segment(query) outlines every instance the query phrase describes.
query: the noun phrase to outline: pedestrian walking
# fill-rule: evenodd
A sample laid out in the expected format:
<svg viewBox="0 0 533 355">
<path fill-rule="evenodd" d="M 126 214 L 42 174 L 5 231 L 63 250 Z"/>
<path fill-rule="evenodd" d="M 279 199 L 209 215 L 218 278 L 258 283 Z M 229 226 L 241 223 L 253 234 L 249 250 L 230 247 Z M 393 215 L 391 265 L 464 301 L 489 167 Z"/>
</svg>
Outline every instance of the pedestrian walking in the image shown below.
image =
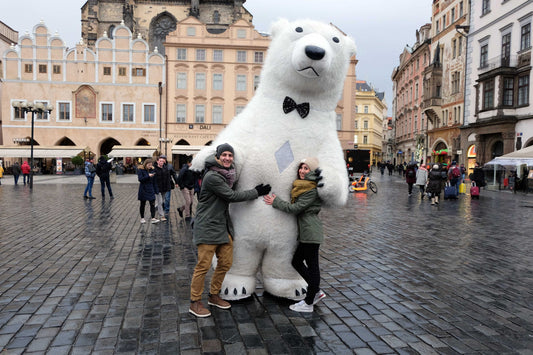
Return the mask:
<svg viewBox="0 0 533 355">
<path fill-rule="evenodd" d="M 386 167 L 387 165 L 388 175 L 391 176 L 392 176 L 394 168 L 394 165 L 389 161 L 387 161 Z"/>
<path fill-rule="evenodd" d="M 13 166 L 12 167 L 12 171 L 14 179 L 14 184 L 17 185 L 18 183 L 19 177 L 22 172 L 21 168 L 18 162 L 14 162 Z"/>
<path fill-rule="evenodd" d="M 170 185 L 171 185 L 170 180 L 171 179 L 169 171 L 166 165 L 166 159 L 160 156 L 157 161 L 157 163 L 154 168 L 155 168 L 155 176 L 158 187 L 158 192 L 155 196 L 156 202 L 155 202 L 157 209 L 160 222 L 161 221 L 166 221 L 167 219 L 164 212 L 164 197 L 167 192 L 171 190 Z"/>
<path fill-rule="evenodd" d="M 0 184 L 1 186 L 2 176 L 3 178 L 4 169 L 1 162 L 0 163 Z"/>
<path fill-rule="evenodd" d="M 167 191 L 164 196 L 164 202 L 163 206 L 165 217 L 168 217 L 170 210 L 171 196 L 172 190 L 174 190 L 177 184 L 177 181 L 178 177 L 173 165 L 168 163 L 167 156 L 165 155 L 161 155 L 161 158 L 163 158 L 165 162 L 164 164 L 168 171 L 169 171 L 170 179 L 170 190 Z"/>
<path fill-rule="evenodd" d="M 85 165 L 85 175 L 87 179 L 87 184 L 84 193 L 84 198 L 87 199 L 95 199 L 92 194 L 92 188 L 93 186 L 96 173 L 96 169 L 94 165 L 94 160 L 91 158 L 86 160 Z"/>
<path fill-rule="evenodd" d="M 138 193 L 138 199 L 140 202 L 140 216 L 141 218 L 140 223 L 142 224 L 146 223 L 144 216 L 145 208 L 147 200 L 150 206 L 151 222 L 152 224 L 160 222 L 155 216 L 156 211 L 155 204 L 156 195 L 159 191 L 158 190 L 158 186 L 155 178 L 156 174 L 153 167 L 153 163 L 152 159 L 147 158 L 142 165 L 139 165 L 137 170 L 138 180 L 140 183 Z"/>
<path fill-rule="evenodd" d="M 459 183 L 460 183 L 462 174 L 461 175 L 461 170 L 457 165 L 456 161 L 452 161 L 452 163 L 449 169 L 448 170 L 448 179 L 450 183 L 451 186 L 454 187 L 455 191 L 455 195 L 456 197 L 458 193 Z"/>
<path fill-rule="evenodd" d="M 270 185 L 261 184 L 252 189 L 238 192 L 233 190 L 236 175 L 233 160 L 234 151 L 232 146 L 226 143 L 218 146 L 215 155 L 207 158 L 205 164 L 206 172 L 203 179 L 193 233 L 193 240 L 198 249 L 198 260 L 191 280 L 190 301 L 189 312 L 198 317 L 207 317 L 212 314 L 201 302 L 204 286 L 205 277 L 211 265 L 213 255 L 217 255 L 217 264 L 211 279 L 208 304 L 223 309 L 229 309 L 232 305 L 219 296 L 223 280 L 233 261 L 233 227 L 228 211 L 229 203 L 256 199 L 256 198 L 270 193 Z"/>
<path fill-rule="evenodd" d="M 431 204 L 434 205 L 439 203 L 439 198 L 446 180 L 446 173 L 442 173 L 438 164 L 434 164 L 428 175 L 428 183 L 427 190 L 430 194 L 431 200 Z"/>
<path fill-rule="evenodd" d="M 297 178 L 293 183 L 290 202 L 284 201 L 274 194 L 264 196 L 265 203 L 279 210 L 296 215 L 298 224 L 298 244 L 292 260 L 292 265 L 307 283 L 308 287 L 305 299 L 289 306 L 291 310 L 299 312 L 313 312 L 315 304 L 326 296 L 320 287 L 319 248 L 324 239 L 322 223 L 318 217 L 322 203 L 317 190 L 321 179 L 318 160 L 314 157 L 304 159 L 300 162 L 297 172 Z"/>
<path fill-rule="evenodd" d="M 421 196 L 421 200 L 423 200 L 425 195 L 425 189 L 427 182 L 428 176 L 428 172 L 424 164 L 421 164 L 416 173 L 416 180 L 415 185 L 419 186 Z"/>
<path fill-rule="evenodd" d="M 179 173 L 178 178 L 178 184 L 185 201 L 185 205 L 179 207 L 178 212 L 180 216 L 185 216 L 185 221 L 190 221 L 192 212 L 192 203 L 194 198 L 195 190 L 195 183 L 197 179 L 196 173 L 191 170 L 190 167 L 192 163 L 192 159 L 189 157 L 186 162 L 182 167 Z"/>
<path fill-rule="evenodd" d="M 107 160 L 105 156 L 101 156 L 98 161 L 96 168 L 96 175 L 100 178 L 102 199 L 105 199 L 105 190 L 106 186 L 111 199 L 114 198 L 112 190 L 110 183 L 110 173 L 112 169 L 111 163 L 112 159 Z"/>
<path fill-rule="evenodd" d="M 26 184 L 26 183 L 30 184 L 30 178 L 31 168 L 27 161 L 24 161 L 20 168 L 22 168 L 21 169 L 23 176 L 23 182 L 25 186 Z"/>
<path fill-rule="evenodd" d="M 406 167 L 405 174 L 406 183 L 408 184 L 408 195 L 411 196 L 412 194 L 413 185 L 416 183 L 416 165 L 414 162 L 410 162 Z"/>
</svg>

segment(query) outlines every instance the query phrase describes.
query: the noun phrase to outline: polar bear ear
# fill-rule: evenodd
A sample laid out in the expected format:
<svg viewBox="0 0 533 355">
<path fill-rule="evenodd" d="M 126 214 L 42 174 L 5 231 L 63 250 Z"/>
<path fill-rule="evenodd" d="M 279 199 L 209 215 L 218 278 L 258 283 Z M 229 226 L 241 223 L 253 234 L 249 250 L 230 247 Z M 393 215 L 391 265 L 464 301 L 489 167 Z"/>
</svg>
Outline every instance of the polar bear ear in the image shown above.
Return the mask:
<svg viewBox="0 0 533 355">
<path fill-rule="evenodd" d="M 273 37 L 274 37 L 284 30 L 284 29 L 288 27 L 290 23 L 289 22 L 288 20 L 284 18 L 281 18 L 276 21 L 277 22 L 272 23 L 270 31 L 272 36 Z"/>
<path fill-rule="evenodd" d="M 356 46 L 354 41 L 351 37 L 347 36 L 345 38 L 345 43 L 346 49 L 349 54 L 350 58 L 354 55 L 356 54 Z"/>
</svg>

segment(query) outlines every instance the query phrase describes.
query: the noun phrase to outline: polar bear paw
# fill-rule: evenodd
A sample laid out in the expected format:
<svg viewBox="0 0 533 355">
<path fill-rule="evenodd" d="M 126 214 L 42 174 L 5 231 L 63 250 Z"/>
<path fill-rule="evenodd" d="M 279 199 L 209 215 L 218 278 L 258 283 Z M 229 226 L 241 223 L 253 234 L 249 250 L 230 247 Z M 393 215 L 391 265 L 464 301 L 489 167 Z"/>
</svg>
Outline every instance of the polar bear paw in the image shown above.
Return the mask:
<svg viewBox="0 0 533 355">
<path fill-rule="evenodd" d="M 234 275 L 227 273 L 222 285 L 220 295 L 223 299 L 228 300 L 238 300 L 246 298 L 252 296 L 255 290 L 256 285 L 256 281 L 255 277 L 251 276 Z"/>
<path fill-rule="evenodd" d="M 286 279 L 272 278 L 264 277 L 263 281 L 265 290 L 269 293 L 275 296 L 289 299 L 294 300 L 301 300 L 305 298 L 307 291 L 307 284 L 302 278 L 296 279 Z"/>
</svg>

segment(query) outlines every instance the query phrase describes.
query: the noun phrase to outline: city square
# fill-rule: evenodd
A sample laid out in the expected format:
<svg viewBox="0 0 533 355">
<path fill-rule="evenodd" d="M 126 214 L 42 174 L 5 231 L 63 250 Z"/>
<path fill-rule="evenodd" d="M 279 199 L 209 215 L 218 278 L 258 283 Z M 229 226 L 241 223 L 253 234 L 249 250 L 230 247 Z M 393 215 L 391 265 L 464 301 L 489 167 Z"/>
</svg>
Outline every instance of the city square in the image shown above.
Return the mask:
<svg viewBox="0 0 533 355">
<path fill-rule="evenodd" d="M 434 207 L 415 193 L 408 197 L 406 181 L 396 174 L 390 176 L 374 173 L 372 177 L 379 187 L 378 193 L 366 192 L 352 193 L 344 208 L 322 210 L 320 216 L 324 224 L 325 240 L 320 250 L 321 286 L 327 296 L 310 315 L 288 310 L 289 301 L 266 295 L 260 286 L 251 298 L 233 303 L 230 310 L 212 309 L 213 317 L 198 319 L 188 313 L 190 279 L 196 260 L 196 249 L 192 244 L 191 228 L 176 213 L 179 197 L 174 190 L 170 217 L 167 222 L 143 225 L 139 223 L 136 175 L 121 175 L 113 185 L 115 199 L 83 200 L 84 176 L 35 176 L 33 191 L 26 186 L 13 186 L 12 176 L 4 176 L 0 190 L 2 231 L 0 241 L 0 347 L 5 354 L 109 354 L 116 353 L 203 354 L 349 354 L 531 354 L 533 348 L 532 257 L 531 220 L 532 195 L 482 189 L 480 200 L 471 200 L 469 195 L 461 195 L 457 201 L 443 201 Z"/>
</svg>

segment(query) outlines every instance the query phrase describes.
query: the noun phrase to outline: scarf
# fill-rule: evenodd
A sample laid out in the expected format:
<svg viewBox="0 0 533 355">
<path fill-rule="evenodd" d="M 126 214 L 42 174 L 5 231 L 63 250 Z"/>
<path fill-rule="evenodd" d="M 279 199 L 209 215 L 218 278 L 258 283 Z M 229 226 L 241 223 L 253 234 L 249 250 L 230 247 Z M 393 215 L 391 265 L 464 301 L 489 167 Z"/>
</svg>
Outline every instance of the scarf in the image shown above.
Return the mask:
<svg viewBox="0 0 533 355">
<path fill-rule="evenodd" d="M 294 203 L 297 197 L 304 193 L 313 189 L 316 188 L 317 184 L 315 181 L 297 179 L 293 182 L 293 186 L 291 192 L 291 203 Z"/>
<path fill-rule="evenodd" d="M 226 182 L 230 188 L 232 188 L 234 183 L 235 183 L 236 174 L 235 169 L 233 166 L 228 169 L 217 166 L 212 166 L 208 169 L 214 171 L 218 173 L 223 176 L 226 180 Z"/>
</svg>

